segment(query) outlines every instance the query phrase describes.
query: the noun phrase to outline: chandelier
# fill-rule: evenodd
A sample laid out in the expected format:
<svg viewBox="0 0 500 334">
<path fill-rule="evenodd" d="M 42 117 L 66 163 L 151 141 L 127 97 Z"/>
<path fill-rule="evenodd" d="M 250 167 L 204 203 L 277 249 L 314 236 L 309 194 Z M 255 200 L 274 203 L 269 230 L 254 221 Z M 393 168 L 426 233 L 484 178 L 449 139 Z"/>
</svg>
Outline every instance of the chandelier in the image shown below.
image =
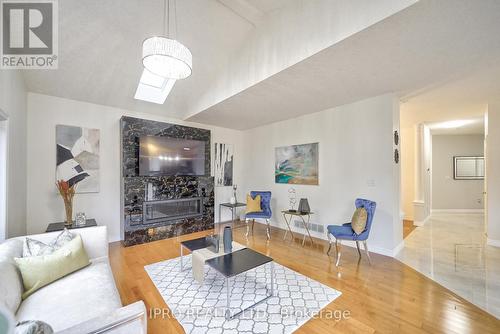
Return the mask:
<svg viewBox="0 0 500 334">
<path fill-rule="evenodd" d="M 190 76 L 192 72 L 192 55 L 188 48 L 175 39 L 171 38 L 170 29 L 170 0 L 164 0 L 164 36 L 154 36 L 146 39 L 143 43 L 142 61 L 145 68 L 152 73 L 165 78 L 177 80 L 186 78 Z M 176 5 L 174 0 L 174 21 L 176 18 Z"/>
</svg>

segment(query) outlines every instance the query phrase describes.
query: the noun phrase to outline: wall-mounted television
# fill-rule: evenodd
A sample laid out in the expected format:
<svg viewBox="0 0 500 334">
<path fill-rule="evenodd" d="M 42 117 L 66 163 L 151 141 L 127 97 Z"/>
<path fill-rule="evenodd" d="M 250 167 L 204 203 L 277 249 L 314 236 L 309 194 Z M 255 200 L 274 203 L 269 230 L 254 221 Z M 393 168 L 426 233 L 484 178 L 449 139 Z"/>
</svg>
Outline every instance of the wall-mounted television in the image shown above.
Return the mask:
<svg viewBox="0 0 500 334">
<path fill-rule="evenodd" d="M 165 137 L 147 136 L 139 137 L 139 174 L 142 176 L 169 176 L 173 175 L 186 176 L 200 176 L 205 175 L 205 141 Z"/>
</svg>

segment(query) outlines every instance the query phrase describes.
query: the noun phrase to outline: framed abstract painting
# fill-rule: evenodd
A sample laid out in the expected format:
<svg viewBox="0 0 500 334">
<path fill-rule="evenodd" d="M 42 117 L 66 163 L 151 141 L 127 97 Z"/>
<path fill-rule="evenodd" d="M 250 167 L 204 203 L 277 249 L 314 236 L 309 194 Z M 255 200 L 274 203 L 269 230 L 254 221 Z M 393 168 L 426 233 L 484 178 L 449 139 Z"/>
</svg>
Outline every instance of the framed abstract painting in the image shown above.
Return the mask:
<svg viewBox="0 0 500 334">
<path fill-rule="evenodd" d="M 319 143 L 310 143 L 308 144 L 294 145 L 275 148 L 275 182 L 285 184 L 294 184 L 315 185 L 319 185 L 318 173 L 319 175 L 319 166 L 318 162 L 319 158 Z"/>
<path fill-rule="evenodd" d="M 56 181 L 64 180 L 68 182 L 70 186 L 77 184 L 76 193 L 95 193 L 100 191 L 100 131 L 97 129 L 92 129 L 75 126 L 61 125 L 56 125 Z"/>
</svg>

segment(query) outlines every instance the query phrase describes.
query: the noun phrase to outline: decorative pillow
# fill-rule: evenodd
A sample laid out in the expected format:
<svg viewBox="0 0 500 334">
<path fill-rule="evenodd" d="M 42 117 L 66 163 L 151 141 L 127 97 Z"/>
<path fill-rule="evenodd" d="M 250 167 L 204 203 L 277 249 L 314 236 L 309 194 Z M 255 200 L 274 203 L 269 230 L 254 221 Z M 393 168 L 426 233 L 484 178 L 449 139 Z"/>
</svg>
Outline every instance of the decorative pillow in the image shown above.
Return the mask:
<svg viewBox="0 0 500 334">
<path fill-rule="evenodd" d="M 258 195 L 254 198 L 253 198 L 248 194 L 247 193 L 246 204 L 246 213 L 251 213 L 262 212 L 261 203 L 261 197 L 262 196 Z"/>
<path fill-rule="evenodd" d="M 75 238 L 67 243 L 62 247 L 51 254 L 47 255 L 18 258 L 14 258 L 21 273 L 24 287 L 24 292 L 21 298 L 25 299 L 35 291 L 56 280 L 65 276 L 86 266 L 90 263 L 88 256 L 84 248 L 81 237 L 78 234 Z"/>
<path fill-rule="evenodd" d="M 53 334 L 54 332 L 51 326 L 44 322 L 35 320 L 29 320 L 27 321 L 23 321 L 17 324 L 16 328 L 15 329 L 15 334 Z"/>
<path fill-rule="evenodd" d="M 40 241 L 26 237 L 24 240 L 23 251 L 23 257 L 29 257 L 34 256 L 47 255 L 53 253 L 55 249 L 51 246 L 44 243 Z"/>
<path fill-rule="evenodd" d="M 52 254 L 56 250 L 60 248 L 65 244 L 73 239 L 75 235 L 65 228 L 61 233 L 57 235 L 55 239 L 48 244 L 46 244 L 40 241 L 26 237 L 24 241 L 23 252 L 23 257 L 46 255 Z"/>
<path fill-rule="evenodd" d="M 56 249 L 60 248 L 65 244 L 75 238 L 76 235 L 72 233 L 66 228 L 64 228 L 64 229 L 49 245 Z"/>
<path fill-rule="evenodd" d="M 357 235 L 361 234 L 365 229 L 366 228 L 367 218 L 367 212 L 365 208 L 357 208 L 354 213 L 352 219 L 351 224 L 352 228 Z"/>
</svg>

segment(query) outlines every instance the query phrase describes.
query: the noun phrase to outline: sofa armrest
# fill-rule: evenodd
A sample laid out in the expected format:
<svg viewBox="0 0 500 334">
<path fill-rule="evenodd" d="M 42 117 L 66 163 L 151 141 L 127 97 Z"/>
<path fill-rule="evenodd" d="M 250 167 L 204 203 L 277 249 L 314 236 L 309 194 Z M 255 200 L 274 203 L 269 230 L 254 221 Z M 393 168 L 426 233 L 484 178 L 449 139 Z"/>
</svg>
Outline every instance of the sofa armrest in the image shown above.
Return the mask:
<svg viewBox="0 0 500 334">
<path fill-rule="evenodd" d="M 132 304 L 125 306 L 114 311 L 96 318 L 94 318 L 59 332 L 56 334 L 89 334 L 93 333 L 132 334 L 147 334 L 147 314 L 145 305 L 143 301 L 139 301 Z"/>
<path fill-rule="evenodd" d="M 71 233 L 78 234 L 81 236 L 85 249 L 90 259 L 102 258 L 103 257 L 108 257 L 108 245 L 107 226 L 97 226 L 95 227 L 90 227 L 74 229 L 70 229 Z M 46 243 L 48 243 L 54 239 L 57 235 L 61 233 L 60 230 L 56 232 L 52 232 L 33 235 L 28 235 L 27 237 Z M 14 239 L 24 240 L 25 237 L 18 237 Z"/>
</svg>

